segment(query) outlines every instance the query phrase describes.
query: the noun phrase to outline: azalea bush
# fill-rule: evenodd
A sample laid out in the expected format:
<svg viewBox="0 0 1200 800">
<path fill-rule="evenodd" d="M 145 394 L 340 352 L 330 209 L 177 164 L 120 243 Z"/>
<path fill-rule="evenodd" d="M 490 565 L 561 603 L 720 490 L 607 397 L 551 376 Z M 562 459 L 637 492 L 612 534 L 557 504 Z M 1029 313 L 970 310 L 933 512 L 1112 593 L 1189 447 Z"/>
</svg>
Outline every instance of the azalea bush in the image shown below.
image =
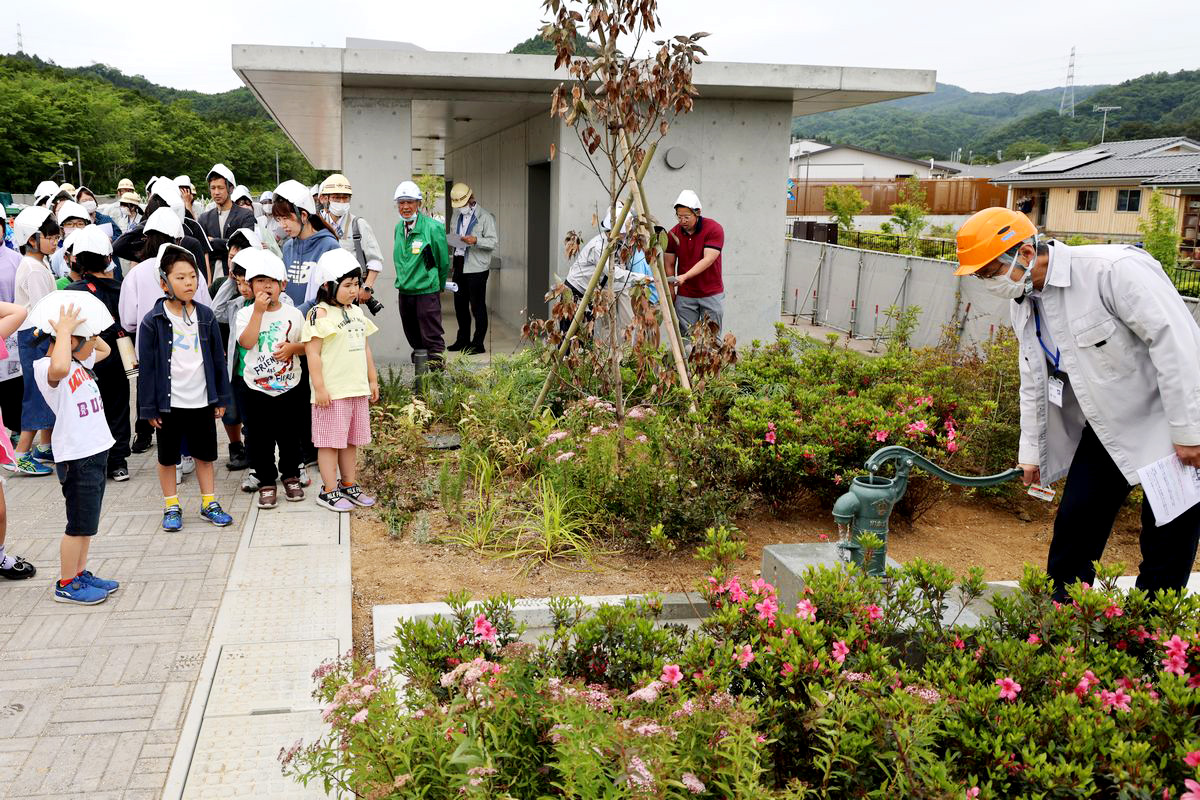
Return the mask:
<svg viewBox="0 0 1200 800">
<path fill-rule="evenodd" d="M 890 797 L 985 798 L 1042 797 L 1187 798 L 1200 794 L 1200 602 L 1170 591 L 1156 597 L 1115 588 L 1119 568 L 1100 568 L 1095 586 L 1073 586 L 1069 604 L 1056 604 L 1046 574 L 1030 568 L 1016 590 L 992 598 L 995 613 L 978 622 L 958 608 L 977 601 L 986 590 L 978 571 L 959 578 L 937 565 L 915 562 L 876 579 L 850 566 L 808 571 L 799 598 L 785 598 L 769 583 L 715 575 L 702 587 L 709 611 L 697 630 L 655 625 L 659 607 L 653 598 L 586 612 L 575 600 L 555 601 L 552 631 L 536 643 L 522 642 L 506 597 L 471 605 L 456 597 L 451 618 L 401 625 L 393 665 L 373 668 L 344 659 L 317 670 L 327 736 L 282 750 L 284 769 L 299 779 L 350 795 L 377 798 L 797 798 Z"/>
</svg>

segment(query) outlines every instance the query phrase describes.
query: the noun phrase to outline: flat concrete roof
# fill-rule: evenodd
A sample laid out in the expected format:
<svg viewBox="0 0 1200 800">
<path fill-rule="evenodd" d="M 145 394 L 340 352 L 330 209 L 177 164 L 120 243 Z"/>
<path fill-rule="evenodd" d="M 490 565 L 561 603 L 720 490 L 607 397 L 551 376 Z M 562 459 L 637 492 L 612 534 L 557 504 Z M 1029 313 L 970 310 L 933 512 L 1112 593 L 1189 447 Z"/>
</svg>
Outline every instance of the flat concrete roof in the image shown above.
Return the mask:
<svg viewBox="0 0 1200 800">
<path fill-rule="evenodd" d="M 236 44 L 232 47 L 232 68 L 317 169 L 341 169 L 342 91 L 361 96 L 407 97 L 413 101 L 414 171 L 441 172 L 448 141 L 452 150 L 548 109 L 550 92 L 567 77 L 565 70 L 555 71 L 553 56 L 419 51 L 380 46 L 336 48 L 267 46 Z M 919 70 L 722 62 L 705 62 L 696 66 L 693 80 L 703 99 L 724 99 L 790 101 L 796 116 L 841 109 L 934 91 L 936 74 L 934 70 Z"/>
</svg>

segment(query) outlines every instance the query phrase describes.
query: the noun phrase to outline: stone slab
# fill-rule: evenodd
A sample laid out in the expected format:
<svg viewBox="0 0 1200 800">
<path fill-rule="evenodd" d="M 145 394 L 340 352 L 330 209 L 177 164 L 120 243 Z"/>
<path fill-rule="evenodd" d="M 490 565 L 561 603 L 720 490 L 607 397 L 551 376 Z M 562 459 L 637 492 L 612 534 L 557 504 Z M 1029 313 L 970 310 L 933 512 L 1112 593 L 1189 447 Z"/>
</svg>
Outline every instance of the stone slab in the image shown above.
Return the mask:
<svg viewBox="0 0 1200 800">
<path fill-rule="evenodd" d="M 215 675 L 204 710 L 205 718 L 312 710 L 320 706 L 311 694 L 315 684 L 311 674 L 320 663 L 338 656 L 338 642 L 332 639 L 310 641 L 278 642 L 263 644 L 227 645 L 222 647 Z"/>
<path fill-rule="evenodd" d="M 221 798 L 270 798 L 274 800 L 289 800 L 293 798 L 325 798 L 319 783 L 305 787 L 282 774 L 278 758 L 279 750 L 301 739 L 309 743 L 323 734 L 325 728 L 316 710 L 303 712 L 229 717 L 204 717 L 192 756 L 188 778 L 182 794 L 183 800 L 207 800 Z"/>
<path fill-rule="evenodd" d="M 389 666 L 396 643 L 394 632 L 399 621 L 409 619 L 428 619 L 437 615 L 449 618 L 452 612 L 445 602 L 379 605 L 372 608 L 375 664 L 380 667 Z M 706 601 L 696 592 L 660 594 L 663 609 L 656 624 L 683 624 L 694 628 L 709 611 Z M 514 619 L 526 627 L 520 641 L 537 642 L 541 636 L 551 632 L 552 622 L 548 598 L 518 598 L 514 605 Z M 594 608 L 604 605 L 617 605 L 627 598 L 638 595 L 607 595 L 603 596 L 583 596 L 579 598 L 586 608 Z"/>
<path fill-rule="evenodd" d="M 309 506 L 300 510 L 284 512 L 279 511 L 257 514 L 249 542 L 249 547 L 268 547 L 322 545 L 336 545 L 340 543 L 340 516 L 328 511 Z"/>
<path fill-rule="evenodd" d="M 341 557 L 341 545 L 329 545 L 288 546 L 282 547 L 249 547 L 238 558 L 229 579 L 229 589 L 238 590 L 266 586 L 297 587 L 310 587 L 349 586 L 351 582 L 350 559 Z"/>
</svg>

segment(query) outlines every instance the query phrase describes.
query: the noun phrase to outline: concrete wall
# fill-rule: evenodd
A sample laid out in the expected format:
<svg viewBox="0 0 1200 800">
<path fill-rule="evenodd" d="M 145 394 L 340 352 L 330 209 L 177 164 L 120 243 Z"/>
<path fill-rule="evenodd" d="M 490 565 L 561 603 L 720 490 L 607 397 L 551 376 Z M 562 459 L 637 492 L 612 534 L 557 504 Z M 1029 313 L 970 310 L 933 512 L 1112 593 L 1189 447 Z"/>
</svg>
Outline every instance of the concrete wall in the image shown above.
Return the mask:
<svg viewBox="0 0 1200 800">
<path fill-rule="evenodd" d="M 351 95 L 348 89 L 343 98 L 343 171 L 354 189 L 350 212 L 366 219 L 376 235 L 383 253 L 384 268 L 375 284 L 378 298 L 387 308 L 374 320 L 381 330 L 369 340 L 377 364 L 408 362 L 412 352 L 404 338 L 398 315 L 394 267 L 392 261 L 394 227 L 398 217 L 392 198 L 397 184 L 411 176 L 411 102 L 372 92 Z"/>
<path fill-rule="evenodd" d="M 921 180 L 933 177 L 928 165 L 922 166 L 885 156 L 837 148 L 814 152 L 808 159 L 794 158 L 790 160 L 789 174 L 792 178 L 802 180 L 807 176 L 811 181 L 834 180 L 858 181 L 863 180 L 891 180 L 899 176 L 917 175 Z"/>
<path fill-rule="evenodd" d="M 787 146 L 791 121 L 791 104 L 767 101 L 699 100 L 693 112 L 674 122 L 646 177 L 646 187 L 653 214 L 668 227 L 674 224 L 673 202 L 683 188 L 695 189 L 704 205 L 703 214 L 722 223 L 726 236 L 723 264 L 725 291 L 725 330 L 733 332 L 741 343 L 772 337 L 783 276 L 784 242 L 781 236 L 786 210 Z M 587 161 L 573 132 L 564 133 L 555 166 L 557 225 L 552 241 L 560 243 L 567 229 L 576 229 L 593 236 L 592 215 L 603 216 L 607 201 L 599 183 L 576 159 Z M 665 150 L 680 147 L 690 155 L 685 166 L 675 171 L 665 164 Z M 561 247 L 555 256 L 562 265 Z"/>
<path fill-rule="evenodd" d="M 495 254 L 500 266 L 494 261 L 487 289 L 488 302 L 492 321 L 519 330 L 524 323 L 527 285 L 527 169 L 529 164 L 543 162 L 548 158 L 551 143 L 555 141 L 557 124 L 545 115 L 539 115 L 486 138 L 446 153 L 446 176 L 449 181 L 464 182 L 472 187 L 480 204 L 496 216 L 500 242 Z M 448 330 L 455 327 L 449 321 Z M 552 242 L 556 239 L 552 228 Z"/>
</svg>

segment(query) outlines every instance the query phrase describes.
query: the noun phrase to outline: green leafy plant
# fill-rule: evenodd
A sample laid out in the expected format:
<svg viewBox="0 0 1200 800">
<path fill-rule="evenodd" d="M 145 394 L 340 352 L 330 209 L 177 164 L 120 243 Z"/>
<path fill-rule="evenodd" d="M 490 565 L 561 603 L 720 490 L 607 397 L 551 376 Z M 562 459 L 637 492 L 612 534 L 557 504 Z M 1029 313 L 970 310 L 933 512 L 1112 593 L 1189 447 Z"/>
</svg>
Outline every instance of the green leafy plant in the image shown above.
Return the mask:
<svg viewBox="0 0 1200 800">
<path fill-rule="evenodd" d="M 830 220 L 837 223 L 841 231 L 849 232 L 855 229 L 854 218 L 863 212 L 869 204 L 855 186 L 845 184 L 833 184 L 826 188 L 824 194 L 824 208 L 831 213 Z"/>
<path fill-rule="evenodd" d="M 501 557 L 525 561 L 521 571 L 526 571 L 540 564 L 559 566 L 562 560 L 592 562 L 597 554 L 597 545 L 591 533 L 591 522 L 586 513 L 580 510 L 580 498 L 572 493 L 562 493 L 549 481 L 539 475 L 532 487 L 532 508 L 518 512 L 518 522 L 509 532 L 511 539 Z"/>
<path fill-rule="evenodd" d="M 1181 240 L 1176 209 L 1168 204 L 1165 193 L 1160 190 L 1153 190 L 1150 195 L 1147 213 L 1138 220 L 1138 230 L 1144 235 L 1143 243 L 1146 250 L 1165 268 L 1174 268 L 1179 260 L 1179 249 Z"/>
<path fill-rule="evenodd" d="M 449 541 L 479 552 L 491 552 L 501 547 L 508 534 L 504 524 L 506 510 L 504 499 L 497 490 L 496 483 L 498 472 L 496 464 L 484 454 L 477 454 L 474 459 L 472 478 L 472 496 L 465 504 L 461 513 L 453 515 L 458 529 L 446 537 Z"/>
<path fill-rule="evenodd" d="M 910 176 L 898 189 L 898 202 L 891 206 L 892 216 L 890 222 L 899 228 L 906 240 L 902 247 L 902 252 L 918 253 L 918 239 L 926 224 L 928 209 L 925 190 L 916 176 Z"/>
</svg>

